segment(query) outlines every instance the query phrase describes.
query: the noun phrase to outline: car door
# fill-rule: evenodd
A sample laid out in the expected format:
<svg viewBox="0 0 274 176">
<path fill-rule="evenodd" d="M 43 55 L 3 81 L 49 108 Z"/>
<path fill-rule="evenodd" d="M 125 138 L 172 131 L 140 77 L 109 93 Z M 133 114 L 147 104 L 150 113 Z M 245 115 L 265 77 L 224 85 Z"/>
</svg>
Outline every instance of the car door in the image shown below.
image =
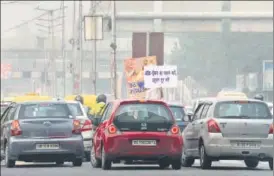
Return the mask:
<svg viewBox="0 0 274 176">
<path fill-rule="evenodd" d="M 106 106 L 106 108 L 104 109 L 100 124 L 98 126 L 94 135 L 95 147 L 97 157 L 98 156 L 100 156 L 101 150 L 101 146 L 104 135 L 104 132 L 107 120 L 109 119 L 111 111 L 112 111 L 112 105 L 113 107 L 112 103 L 108 103 Z"/>
<path fill-rule="evenodd" d="M 192 120 L 188 125 L 184 131 L 185 142 L 185 146 L 186 150 L 187 150 L 194 154 L 194 155 L 198 154 L 198 138 L 197 129 L 195 127 L 197 123 L 197 119 L 199 119 L 201 115 L 202 109 L 204 105 L 203 103 L 199 103 L 197 106 L 197 107 L 192 118 Z"/>
<path fill-rule="evenodd" d="M 210 106 L 210 104 L 206 103 L 205 103 L 202 109 L 201 113 L 200 118 L 199 118 L 195 121 L 196 123 L 195 128 L 194 126 L 197 136 L 198 139 L 202 136 L 204 135 L 202 134 L 204 130 L 205 126 L 204 125 L 206 122 L 205 123 L 206 119 L 208 110 Z"/>
</svg>

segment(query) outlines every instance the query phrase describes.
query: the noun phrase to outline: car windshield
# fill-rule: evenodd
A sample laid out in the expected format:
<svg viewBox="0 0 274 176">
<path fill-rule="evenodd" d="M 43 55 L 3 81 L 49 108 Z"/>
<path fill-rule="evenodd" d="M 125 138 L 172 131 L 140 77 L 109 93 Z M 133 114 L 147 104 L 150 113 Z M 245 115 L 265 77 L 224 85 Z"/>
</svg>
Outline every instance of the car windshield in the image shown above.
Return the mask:
<svg viewBox="0 0 274 176">
<path fill-rule="evenodd" d="M 81 108 L 80 104 L 76 103 L 68 103 L 69 108 L 74 116 L 83 116 L 83 112 Z"/>
<path fill-rule="evenodd" d="M 215 112 L 215 117 L 224 118 L 238 118 L 257 119 L 270 119 L 273 117 L 272 116 L 268 107 L 265 103 L 261 102 L 243 101 L 228 101 L 226 102 L 220 102 L 216 104 Z"/>
<path fill-rule="evenodd" d="M 180 106 L 169 106 L 170 109 L 176 121 L 180 121 L 184 120 L 185 114 L 184 108 Z"/>
<path fill-rule="evenodd" d="M 129 104 L 121 105 L 117 111 L 115 115 L 115 119 L 114 122 L 117 127 L 122 131 L 138 131 L 142 130 L 149 131 L 165 131 L 169 130 L 169 129 L 174 122 L 174 121 L 167 107 L 162 104 L 144 103 L 137 103 L 133 104 Z"/>
<path fill-rule="evenodd" d="M 22 104 L 19 113 L 19 117 L 20 119 L 37 118 L 68 118 L 72 117 L 72 114 L 70 110 L 69 109 L 67 104 L 55 103 L 36 103 L 32 104 Z"/>
</svg>

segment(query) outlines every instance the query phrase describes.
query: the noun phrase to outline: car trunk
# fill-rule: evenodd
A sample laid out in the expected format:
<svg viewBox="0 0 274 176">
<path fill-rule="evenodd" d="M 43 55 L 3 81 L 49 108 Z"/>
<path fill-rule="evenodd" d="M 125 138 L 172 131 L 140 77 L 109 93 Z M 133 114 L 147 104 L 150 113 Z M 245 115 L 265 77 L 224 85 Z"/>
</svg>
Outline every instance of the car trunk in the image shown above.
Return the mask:
<svg viewBox="0 0 274 176">
<path fill-rule="evenodd" d="M 37 119 L 28 119 L 20 120 L 20 127 L 22 131 L 22 137 L 35 138 L 61 138 L 70 137 L 72 134 L 73 126 L 72 119 L 60 118 L 43 118 L 39 119 L 35 118 Z"/>
<path fill-rule="evenodd" d="M 130 122 L 125 122 L 117 121 L 118 120 L 114 121 L 115 126 L 121 131 L 126 131 L 135 132 L 142 131 L 159 132 L 165 132 L 169 131 L 169 130 L 173 124 L 172 122 L 151 122 L 147 121 L 135 122 L 134 121 Z"/>
<path fill-rule="evenodd" d="M 223 137 L 232 138 L 267 138 L 269 132 L 271 121 L 270 119 L 235 119 L 221 118 L 218 118 L 214 119 L 218 124 L 221 130 Z"/>
</svg>

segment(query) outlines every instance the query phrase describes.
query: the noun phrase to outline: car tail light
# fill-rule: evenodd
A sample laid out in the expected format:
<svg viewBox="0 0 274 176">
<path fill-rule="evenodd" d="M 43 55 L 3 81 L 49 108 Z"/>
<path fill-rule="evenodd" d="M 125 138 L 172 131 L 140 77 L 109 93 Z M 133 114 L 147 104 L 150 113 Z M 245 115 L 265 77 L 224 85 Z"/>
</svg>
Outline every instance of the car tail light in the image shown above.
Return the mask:
<svg viewBox="0 0 274 176">
<path fill-rule="evenodd" d="M 270 125 L 269 134 L 273 134 L 273 124 Z"/>
<path fill-rule="evenodd" d="M 177 126 L 173 126 L 170 131 L 172 135 L 173 134 L 178 134 L 180 132 L 180 128 Z"/>
<path fill-rule="evenodd" d="M 81 131 L 82 129 L 82 132 L 86 131 L 90 131 L 92 129 L 92 125 L 91 120 L 85 120 L 84 124 L 83 125 Z"/>
<path fill-rule="evenodd" d="M 11 136 L 17 136 L 22 134 L 22 133 L 19 122 L 18 120 L 14 120 L 13 122 L 12 120 L 11 127 Z"/>
<path fill-rule="evenodd" d="M 113 134 L 117 133 L 117 129 L 114 125 L 110 125 L 108 128 L 108 132 L 109 134 Z"/>
<path fill-rule="evenodd" d="M 221 133 L 221 132 L 220 128 L 215 120 L 212 119 L 207 122 L 208 126 L 208 132 L 211 133 Z"/>
<path fill-rule="evenodd" d="M 73 128 L 72 133 L 77 134 L 81 133 L 81 124 L 79 120 L 73 120 Z"/>
</svg>

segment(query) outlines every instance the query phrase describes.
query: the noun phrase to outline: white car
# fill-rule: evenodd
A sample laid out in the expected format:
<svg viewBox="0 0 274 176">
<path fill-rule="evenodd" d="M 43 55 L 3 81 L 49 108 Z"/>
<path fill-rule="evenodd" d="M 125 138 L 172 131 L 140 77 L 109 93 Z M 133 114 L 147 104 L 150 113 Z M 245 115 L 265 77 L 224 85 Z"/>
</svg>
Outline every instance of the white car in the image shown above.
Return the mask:
<svg viewBox="0 0 274 176">
<path fill-rule="evenodd" d="M 92 141 L 91 142 L 92 134 L 92 125 L 91 121 L 88 117 L 87 113 L 83 105 L 80 103 L 76 101 L 66 101 L 69 106 L 71 110 L 74 114 L 76 117 L 76 119 L 80 120 L 82 127 L 82 134 L 83 138 L 85 155 L 86 161 L 90 161 L 90 153 Z"/>
<path fill-rule="evenodd" d="M 272 114 L 273 116 L 273 103 L 271 102 L 266 102 Z"/>
</svg>

